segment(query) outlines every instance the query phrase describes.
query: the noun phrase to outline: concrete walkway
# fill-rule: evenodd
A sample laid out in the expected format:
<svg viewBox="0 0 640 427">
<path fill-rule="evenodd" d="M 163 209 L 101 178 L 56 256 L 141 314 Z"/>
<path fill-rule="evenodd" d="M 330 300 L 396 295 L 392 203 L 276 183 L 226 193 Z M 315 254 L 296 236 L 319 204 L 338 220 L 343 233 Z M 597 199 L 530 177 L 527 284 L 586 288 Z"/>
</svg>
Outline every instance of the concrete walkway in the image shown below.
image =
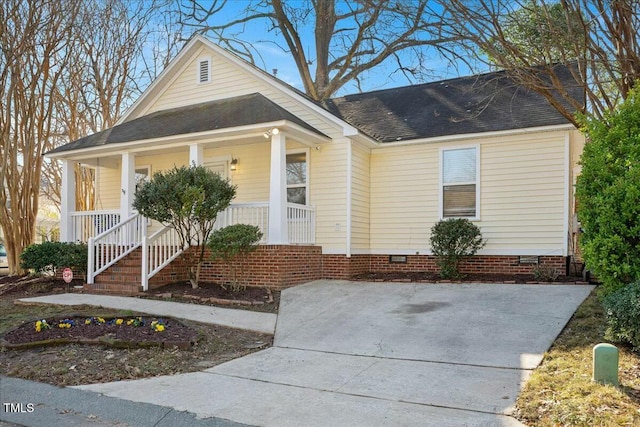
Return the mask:
<svg viewBox="0 0 640 427">
<path fill-rule="evenodd" d="M 274 334 L 277 316 L 271 313 L 265 313 L 243 310 L 221 308 L 203 305 L 189 304 L 138 298 L 88 294 L 69 293 L 19 299 L 21 303 L 33 304 L 80 305 L 89 305 L 122 310 L 127 310 L 159 316 L 167 316 L 204 323 L 214 324 L 264 333 Z"/>
<path fill-rule="evenodd" d="M 216 417 L 250 425 L 273 426 L 522 426 L 510 415 L 521 387 L 580 303 L 588 296 L 593 287 L 576 285 L 499 285 L 461 284 L 441 285 L 360 283 L 323 280 L 285 290 L 282 295 L 274 347 L 200 372 L 130 381 L 81 386 L 77 389 L 93 391 L 109 396 L 192 412 L 201 418 Z"/>
</svg>

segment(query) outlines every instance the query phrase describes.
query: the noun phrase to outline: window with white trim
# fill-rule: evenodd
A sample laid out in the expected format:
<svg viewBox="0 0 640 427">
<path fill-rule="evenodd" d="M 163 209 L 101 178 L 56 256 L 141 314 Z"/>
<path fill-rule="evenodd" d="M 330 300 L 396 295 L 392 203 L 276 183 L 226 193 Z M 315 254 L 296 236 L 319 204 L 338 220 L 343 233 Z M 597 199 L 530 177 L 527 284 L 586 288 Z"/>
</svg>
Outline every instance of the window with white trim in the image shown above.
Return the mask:
<svg viewBox="0 0 640 427">
<path fill-rule="evenodd" d="M 302 151 L 298 152 L 291 152 L 286 155 L 286 168 L 287 190 L 287 202 L 306 205 L 307 199 L 307 155 L 306 151 Z"/>
<path fill-rule="evenodd" d="M 137 191 L 141 187 L 143 183 L 150 181 L 151 177 L 151 167 L 147 165 L 142 166 L 136 166 L 134 175 L 135 181 L 135 187 Z"/>
<path fill-rule="evenodd" d="M 197 80 L 199 84 L 208 83 L 211 81 L 211 63 L 209 58 L 203 58 L 198 61 L 198 78 Z"/>
<path fill-rule="evenodd" d="M 479 217 L 479 187 L 478 183 L 479 177 L 478 147 L 465 147 L 467 148 L 445 149 L 441 150 L 441 214 L 442 218 L 462 217 L 473 218 Z"/>
</svg>

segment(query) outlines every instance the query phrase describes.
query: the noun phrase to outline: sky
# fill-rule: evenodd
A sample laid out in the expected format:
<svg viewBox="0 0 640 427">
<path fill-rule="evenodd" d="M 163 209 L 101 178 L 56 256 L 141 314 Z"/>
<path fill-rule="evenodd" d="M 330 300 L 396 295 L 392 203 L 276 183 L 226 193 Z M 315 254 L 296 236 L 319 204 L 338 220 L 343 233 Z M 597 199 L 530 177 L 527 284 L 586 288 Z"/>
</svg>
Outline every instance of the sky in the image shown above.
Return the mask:
<svg viewBox="0 0 640 427">
<path fill-rule="evenodd" d="M 240 27 L 233 33 L 243 40 L 251 43 L 256 54 L 255 59 L 256 65 L 270 73 L 277 68 L 277 78 L 303 91 L 303 86 L 293 58 L 276 45 L 276 41 L 284 45 L 284 39 L 277 36 L 275 30 L 270 30 L 264 20 L 259 22 L 254 20 L 250 25 Z M 428 54 L 428 67 L 434 71 L 425 81 L 409 80 L 397 71 L 396 61 L 387 60 L 366 74 L 361 87 L 363 91 L 369 91 L 402 86 L 429 81 L 440 80 L 472 74 L 471 70 L 463 64 L 452 64 L 432 49 Z M 223 9 L 210 19 L 212 23 L 228 22 L 242 16 L 248 1 L 233 0 L 227 3 Z M 301 32 L 302 43 L 306 51 L 314 52 L 313 29 L 310 25 Z M 354 82 L 343 87 L 336 95 L 343 95 L 360 91 Z M 206 35 L 216 42 L 210 33 Z M 200 0 L 203 4 L 208 0 Z"/>
</svg>

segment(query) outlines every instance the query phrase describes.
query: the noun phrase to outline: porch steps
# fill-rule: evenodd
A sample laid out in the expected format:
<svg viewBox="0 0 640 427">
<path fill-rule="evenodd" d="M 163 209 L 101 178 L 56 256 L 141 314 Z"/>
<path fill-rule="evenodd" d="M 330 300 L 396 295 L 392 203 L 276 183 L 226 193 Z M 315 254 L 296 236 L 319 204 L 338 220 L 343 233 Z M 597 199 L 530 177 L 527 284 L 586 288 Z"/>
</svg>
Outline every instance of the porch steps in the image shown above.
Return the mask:
<svg viewBox="0 0 640 427">
<path fill-rule="evenodd" d="M 142 292 L 141 281 L 141 267 L 142 253 L 140 248 L 138 248 L 112 266 L 108 268 L 95 278 L 95 284 L 85 286 L 90 290 L 99 292 L 123 294 L 135 294 Z"/>
</svg>

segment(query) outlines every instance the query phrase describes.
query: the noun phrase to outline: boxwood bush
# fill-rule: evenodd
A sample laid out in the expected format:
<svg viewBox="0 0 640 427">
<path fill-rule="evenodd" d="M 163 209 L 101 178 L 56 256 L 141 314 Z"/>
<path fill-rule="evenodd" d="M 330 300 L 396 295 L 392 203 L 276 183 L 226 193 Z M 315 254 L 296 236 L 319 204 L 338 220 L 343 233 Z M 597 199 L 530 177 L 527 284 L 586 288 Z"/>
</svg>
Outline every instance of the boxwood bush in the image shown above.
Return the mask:
<svg viewBox="0 0 640 427">
<path fill-rule="evenodd" d="M 614 342 L 630 344 L 636 352 L 640 352 L 640 281 L 636 281 L 607 295 L 603 300 L 608 323 L 605 337 Z"/>
<path fill-rule="evenodd" d="M 441 220 L 432 227 L 430 241 L 432 252 L 437 258 L 437 262 L 440 269 L 440 277 L 447 279 L 458 278 L 461 276 L 458 268 L 459 263 L 462 259 L 473 255 L 485 245 L 486 241 L 482 239 L 482 236 L 479 228 L 466 218 L 450 218 L 445 220 Z"/>
<path fill-rule="evenodd" d="M 62 268 L 69 267 L 77 271 L 86 272 L 88 256 L 88 252 L 87 245 L 82 243 L 50 242 L 44 242 L 41 244 L 33 244 L 28 246 L 21 255 L 21 267 L 39 274 L 47 273 L 54 274 L 58 268 Z"/>
</svg>

